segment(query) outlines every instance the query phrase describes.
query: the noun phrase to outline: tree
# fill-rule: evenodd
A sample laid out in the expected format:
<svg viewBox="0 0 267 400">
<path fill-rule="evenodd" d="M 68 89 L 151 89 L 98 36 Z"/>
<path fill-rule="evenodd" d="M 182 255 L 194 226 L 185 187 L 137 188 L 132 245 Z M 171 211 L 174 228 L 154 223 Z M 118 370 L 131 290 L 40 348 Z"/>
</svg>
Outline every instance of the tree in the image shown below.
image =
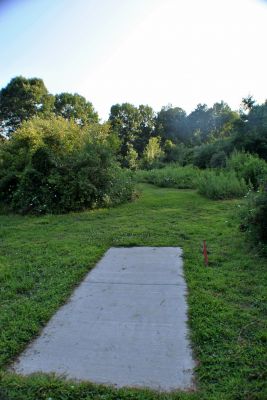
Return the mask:
<svg viewBox="0 0 267 400">
<path fill-rule="evenodd" d="M 125 167 L 126 167 L 132 170 L 136 170 L 138 167 L 138 154 L 134 148 L 132 144 L 128 144 L 128 149 L 127 153 L 125 157 Z"/>
<path fill-rule="evenodd" d="M 137 151 L 140 157 L 141 157 L 148 142 L 151 137 L 155 136 L 155 120 L 156 116 L 154 110 L 150 107 L 147 105 L 139 105 L 138 109 L 140 116 L 140 129 L 138 133 L 138 135 L 135 141 L 135 148 Z"/>
<path fill-rule="evenodd" d="M 198 104 L 195 110 L 190 113 L 187 118 L 191 141 L 193 144 L 200 145 L 202 142 L 206 142 L 209 133 L 212 129 L 212 114 L 211 109 L 208 108 L 206 104 Z"/>
<path fill-rule="evenodd" d="M 43 114 L 51 112 L 53 108 L 54 98 L 47 90 L 42 79 L 36 78 L 27 79 L 21 76 L 19 76 L 12 79 L 7 86 L 0 91 L 0 130 L 3 135 L 8 136 L 18 128 L 24 120 L 27 120 L 38 114 Z"/>
<path fill-rule="evenodd" d="M 244 109 L 244 111 L 251 111 L 253 108 L 255 104 L 256 106 L 256 101 L 253 97 L 252 95 L 248 95 L 247 97 L 242 99 L 241 108 L 241 113 Z"/>
<path fill-rule="evenodd" d="M 170 140 L 167 140 L 164 145 L 164 162 L 168 163 L 173 162 L 178 163 L 183 166 L 190 162 L 190 159 L 193 153 L 193 149 L 187 146 L 183 143 L 175 144 Z"/>
<path fill-rule="evenodd" d="M 151 167 L 158 162 L 162 158 L 164 153 L 163 152 L 160 145 L 160 138 L 158 137 L 154 137 L 150 138 L 148 143 L 146 147 L 145 148 L 143 158 L 145 168 L 146 167 Z"/>
<path fill-rule="evenodd" d="M 189 114 L 188 119 L 188 128 L 190 132 L 191 142 L 194 144 L 199 145 L 204 143 L 208 143 L 220 138 L 220 139 L 228 137 L 233 133 L 233 127 L 235 122 L 239 117 L 238 113 L 232 111 L 228 104 L 222 101 L 216 103 L 209 109 L 206 104 L 198 104 L 195 110 Z"/>
<path fill-rule="evenodd" d="M 173 108 L 170 106 L 166 106 L 161 109 L 157 116 L 156 123 L 156 131 L 159 136 L 165 141 L 169 139 L 174 143 L 185 143 L 189 141 L 187 125 L 186 112 L 181 108 L 177 107 Z"/>
<path fill-rule="evenodd" d="M 249 110 L 247 115 L 242 117 L 242 119 L 237 121 L 235 125 L 235 134 L 232 141 L 233 145 L 238 149 L 243 149 L 251 153 L 256 153 L 267 161 L 267 99 L 264 104 L 258 105 L 254 102 Z"/>
<path fill-rule="evenodd" d="M 119 138 L 121 141 L 121 147 L 120 152 L 124 160 L 131 147 L 137 152 L 139 159 L 142 155 L 145 147 L 149 140 L 155 133 L 155 114 L 152 108 L 146 105 L 140 105 L 138 108 L 131 104 L 127 103 L 112 105 L 109 120 L 113 130 L 117 133 Z M 123 165 L 128 163 L 123 161 Z"/>
<path fill-rule="evenodd" d="M 229 137 L 233 130 L 233 126 L 235 122 L 239 117 L 238 113 L 231 110 L 227 103 L 222 101 L 215 103 L 211 109 L 212 121 L 212 130 L 209 135 L 211 137 L 214 139 L 221 138 Z"/>
<path fill-rule="evenodd" d="M 54 111 L 56 115 L 62 116 L 64 118 L 69 120 L 73 119 L 78 125 L 83 126 L 89 123 L 97 123 L 99 120 L 98 114 L 94 109 L 92 103 L 86 101 L 84 97 L 76 93 L 74 94 L 68 93 L 64 93 L 58 94 L 55 97 Z"/>
<path fill-rule="evenodd" d="M 140 114 L 137 108 L 133 105 L 129 103 L 124 103 L 122 104 L 117 104 L 112 106 L 110 113 L 109 120 L 113 130 L 117 133 L 119 138 L 121 142 L 121 147 L 120 152 L 123 158 L 125 158 L 128 152 L 129 145 L 134 145 L 135 141 L 139 135 L 140 131 Z"/>
</svg>

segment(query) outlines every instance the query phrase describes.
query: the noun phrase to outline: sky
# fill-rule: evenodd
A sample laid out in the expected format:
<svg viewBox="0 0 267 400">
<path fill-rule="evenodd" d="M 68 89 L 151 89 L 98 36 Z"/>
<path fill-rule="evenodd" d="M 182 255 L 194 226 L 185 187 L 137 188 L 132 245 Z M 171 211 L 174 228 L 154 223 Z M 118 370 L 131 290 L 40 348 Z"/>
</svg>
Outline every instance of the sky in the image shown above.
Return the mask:
<svg viewBox="0 0 267 400">
<path fill-rule="evenodd" d="M 19 75 L 42 78 L 49 92 L 54 94 L 63 92 L 78 93 L 92 103 L 103 121 L 108 118 L 110 108 L 113 104 L 127 102 L 137 105 L 148 104 L 156 111 L 169 104 L 183 108 L 189 114 L 200 102 L 212 106 L 214 102 L 224 100 L 234 109 L 238 110 L 243 97 L 253 95 L 259 104 L 267 99 L 267 1 L 261 0 L 66 0 L 0 0 L 0 88 L 5 87 L 12 78 Z"/>
</svg>

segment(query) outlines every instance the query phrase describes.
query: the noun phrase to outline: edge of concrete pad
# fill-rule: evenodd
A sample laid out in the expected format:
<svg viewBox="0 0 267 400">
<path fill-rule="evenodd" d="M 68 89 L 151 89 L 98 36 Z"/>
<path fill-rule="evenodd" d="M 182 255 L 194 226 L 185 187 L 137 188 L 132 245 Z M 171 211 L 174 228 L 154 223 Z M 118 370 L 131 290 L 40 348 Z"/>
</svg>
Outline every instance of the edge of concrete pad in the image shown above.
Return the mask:
<svg viewBox="0 0 267 400">
<path fill-rule="evenodd" d="M 74 377 L 68 376 L 68 372 L 65 373 L 36 371 L 31 374 L 25 374 L 28 375 L 36 374 L 55 375 L 60 379 L 64 379 L 69 381 L 78 382 L 90 382 L 102 386 L 117 388 L 131 388 L 143 390 L 166 392 L 179 392 L 196 391 L 196 386 L 194 370 L 196 365 L 193 356 L 193 352 L 192 347 L 190 341 L 190 333 L 188 323 L 188 307 L 186 299 L 188 294 L 186 286 L 183 291 L 185 299 L 186 306 L 185 310 L 186 314 L 186 319 L 185 323 L 186 329 L 186 338 L 188 341 L 189 346 L 188 349 L 192 359 L 194 365 L 190 368 L 191 374 L 191 385 L 185 388 L 183 387 L 170 389 L 161 388 L 160 385 L 157 387 L 153 387 L 146 385 L 135 384 L 125 385 L 120 385 L 109 382 L 98 382 L 95 380 L 85 379 L 81 379 Z M 131 249 L 140 251 L 152 249 L 156 250 L 157 249 L 163 250 L 164 249 L 172 249 L 175 251 L 175 255 L 181 258 L 183 253 L 181 248 L 175 247 L 161 247 L 157 246 L 149 247 L 146 246 L 140 247 L 133 246 L 129 247 L 119 247 L 113 247 L 107 250 L 102 256 L 100 260 L 96 264 L 75 287 L 71 295 L 66 299 L 65 306 L 72 301 L 72 298 L 75 297 L 76 292 L 83 283 L 85 283 L 86 277 L 92 273 L 98 266 L 106 255 L 111 251 L 116 250 L 126 250 Z M 57 313 L 65 305 L 62 305 L 55 313 L 51 318 L 46 325 L 41 331 L 37 337 L 32 341 L 28 348 L 33 346 L 47 326 Z M 20 357 L 27 351 L 27 347 L 17 358 L 17 362 L 13 362 L 12 366 L 9 370 L 16 373 L 15 369 Z M 184 279 L 183 268 L 183 262 L 182 265 L 182 274 Z M 177 283 L 173 285 L 177 286 Z M 21 375 L 26 375 L 22 373 Z"/>
</svg>

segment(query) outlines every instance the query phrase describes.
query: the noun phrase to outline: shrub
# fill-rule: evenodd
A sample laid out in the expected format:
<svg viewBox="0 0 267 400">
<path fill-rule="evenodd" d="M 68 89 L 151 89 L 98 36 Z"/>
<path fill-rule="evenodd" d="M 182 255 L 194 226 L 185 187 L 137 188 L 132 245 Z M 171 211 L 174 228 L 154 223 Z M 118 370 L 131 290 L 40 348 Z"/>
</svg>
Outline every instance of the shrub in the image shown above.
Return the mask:
<svg viewBox="0 0 267 400">
<path fill-rule="evenodd" d="M 235 173 L 231 171 L 223 171 L 205 170 L 200 176 L 198 182 L 198 189 L 199 193 L 211 199 L 217 200 L 221 199 L 225 199 L 238 198 L 244 196 L 248 189 L 246 184 L 243 178 L 239 179 Z"/>
<path fill-rule="evenodd" d="M 241 224 L 240 226 L 241 230 L 248 232 L 251 239 L 256 243 L 260 242 L 267 243 L 267 182 L 265 188 L 257 192 L 249 191 L 243 202 L 241 206 L 240 212 L 240 216 Z"/>
<path fill-rule="evenodd" d="M 217 140 L 213 143 L 203 144 L 194 148 L 193 163 L 196 166 L 200 168 L 210 168 L 208 167 L 217 168 L 221 168 L 225 166 L 226 162 L 226 158 L 233 150 L 233 145 L 229 137 L 225 139 Z"/>
<path fill-rule="evenodd" d="M 130 142 L 127 146 L 128 149 L 126 155 L 123 160 L 123 166 L 131 170 L 135 170 L 137 169 L 139 164 L 138 159 L 138 154 L 131 143 Z"/>
<path fill-rule="evenodd" d="M 217 150 L 215 145 L 213 144 L 204 144 L 200 146 L 199 146 L 194 149 L 193 162 L 193 164 L 199 168 L 203 168 L 201 169 L 207 168 L 210 166 L 210 162 L 213 155 Z"/>
<path fill-rule="evenodd" d="M 213 168 L 223 168 L 226 166 L 226 162 L 227 158 L 226 153 L 222 150 L 215 153 L 213 154 L 210 161 L 210 167 Z"/>
<path fill-rule="evenodd" d="M 182 189 L 197 188 L 197 182 L 200 172 L 197 168 L 190 166 L 183 167 L 175 165 L 171 165 L 161 169 L 155 169 L 148 171 L 137 171 L 135 176 L 138 181 L 144 182 L 151 183 L 161 187 L 170 187 Z"/>
<path fill-rule="evenodd" d="M 123 202 L 131 201 L 135 195 L 134 189 L 133 178 L 132 173 L 128 170 L 122 169 L 118 166 L 113 168 L 110 186 L 108 191 L 103 197 L 103 204 L 106 206 L 111 206 L 119 204 Z"/>
<path fill-rule="evenodd" d="M 37 118 L 25 122 L 1 148 L 0 165 L 0 200 L 14 211 L 22 213 L 61 213 L 73 210 L 80 210 L 100 206 L 106 204 L 109 197 L 109 204 L 117 204 L 130 198 L 133 191 L 133 185 L 129 179 L 125 180 L 122 172 L 114 158 L 111 146 L 107 140 L 98 140 L 85 129 L 78 127 L 75 123 L 59 117 L 54 117 L 49 120 Z"/>
<path fill-rule="evenodd" d="M 184 166 L 189 164 L 192 163 L 193 153 L 193 149 L 184 145 L 183 143 L 175 144 L 170 141 L 172 140 L 168 140 L 165 142 L 164 149 L 164 162 L 169 163 L 176 163 L 180 165 L 180 166 Z"/>
<path fill-rule="evenodd" d="M 144 150 L 142 162 L 142 166 L 146 169 L 150 169 L 157 168 L 159 164 L 161 164 L 162 159 L 164 154 L 161 148 L 160 142 L 160 138 L 158 137 L 151 137 L 148 142 Z"/>
<path fill-rule="evenodd" d="M 239 178 L 244 178 L 247 184 L 251 184 L 256 191 L 267 179 L 267 164 L 264 160 L 259 158 L 257 155 L 253 155 L 249 153 L 241 152 L 233 152 L 227 161 L 227 169 L 235 171 Z"/>
</svg>

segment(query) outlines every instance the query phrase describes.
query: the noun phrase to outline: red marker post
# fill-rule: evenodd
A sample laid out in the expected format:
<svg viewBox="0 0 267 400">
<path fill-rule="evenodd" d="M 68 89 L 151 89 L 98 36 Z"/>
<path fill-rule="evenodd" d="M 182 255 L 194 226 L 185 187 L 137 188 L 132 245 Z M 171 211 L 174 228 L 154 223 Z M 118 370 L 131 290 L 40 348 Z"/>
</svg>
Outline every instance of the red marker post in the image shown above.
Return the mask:
<svg viewBox="0 0 267 400">
<path fill-rule="evenodd" d="M 203 252 L 205 265 L 208 266 L 208 256 L 206 242 L 204 239 L 203 244 Z"/>
</svg>

